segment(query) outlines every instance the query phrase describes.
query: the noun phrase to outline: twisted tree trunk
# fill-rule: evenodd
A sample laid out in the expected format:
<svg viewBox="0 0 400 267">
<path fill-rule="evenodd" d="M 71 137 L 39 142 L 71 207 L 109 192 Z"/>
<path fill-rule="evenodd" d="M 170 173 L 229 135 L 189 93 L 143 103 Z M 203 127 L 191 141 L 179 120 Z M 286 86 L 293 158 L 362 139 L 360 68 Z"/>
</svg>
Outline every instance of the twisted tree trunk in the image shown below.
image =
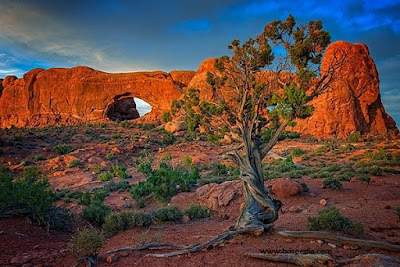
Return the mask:
<svg viewBox="0 0 400 267">
<path fill-rule="evenodd" d="M 241 171 L 241 178 L 243 185 L 243 191 L 244 205 L 236 225 L 236 228 L 256 227 L 262 227 L 266 230 L 270 227 L 272 223 L 278 219 L 278 211 L 281 206 L 281 202 L 270 197 L 264 187 L 264 179 L 261 162 L 263 157 L 262 155 L 261 144 L 258 139 L 251 136 L 251 129 L 243 127 L 242 134 L 244 142 L 245 155 L 242 159 L 237 153 L 235 159 Z"/>
</svg>

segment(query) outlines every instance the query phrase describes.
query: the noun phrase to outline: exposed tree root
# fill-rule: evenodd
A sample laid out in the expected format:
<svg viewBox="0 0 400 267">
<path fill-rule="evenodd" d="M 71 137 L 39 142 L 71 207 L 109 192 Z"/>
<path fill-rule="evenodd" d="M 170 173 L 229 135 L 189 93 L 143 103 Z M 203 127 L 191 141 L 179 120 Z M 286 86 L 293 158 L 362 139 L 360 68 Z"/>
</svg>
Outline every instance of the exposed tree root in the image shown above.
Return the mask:
<svg viewBox="0 0 400 267">
<path fill-rule="evenodd" d="M 319 239 L 335 241 L 347 244 L 353 244 L 361 246 L 366 246 L 370 247 L 383 249 L 398 252 L 400 252 L 400 246 L 396 245 L 386 242 L 381 241 L 365 240 L 361 239 L 349 238 L 325 232 L 317 231 L 278 231 L 277 234 L 286 237 L 300 238 L 315 239 Z"/>
<path fill-rule="evenodd" d="M 335 260 L 328 255 L 324 254 L 276 254 L 254 253 L 246 252 L 245 255 L 255 258 L 263 259 L 271 261 L 286 263 L 290 263 L 305 267 L 311 267 L 309 266 L 317 267 L 345 265 L 365 259 L 369 259 L 374 258 L 379 259 L 386 262 L 391 266 L 395 266 L 400 265 L 400 260 L 386 255 L 380 254 L 366 254 L 357 256 L 353 258 L 347 259 L 343 259 Z"/>
<path fill-rule="evenodd" d="M 148 243 L 138 247 L 128 247 L 111 250 L 104 253 L 109 254 L 125 251 L 137 251 L 155 248 L 177 248 L 181 250 L 179 250 L 168 253 L 162 254 L 146 254 L 146 256 L 150 256 L 162 258 L 171 257 L 179 255 L 194 253 L 199 252 L 204 249 L 209 249 L 220 245 L 230 240 L 238 235 L 243 234 L 252 234 L 257 236 L 261 235 L 264 231 L 264 227 L 248 227 L 250 228 L 245 228 L 228 231 L 212 239 L 202 243 L 196 244 L 186 245 L 174 243 L 162 243 L 154 242 Z"/>
<path fill-rule="evenodd" d="M 175 243 L 167 243 L 151 242 L 138 247 L 126 247 L 113 250 L 111 250 L 104 253 L 107 254 L 111 254 L 124 251 L 137 251 L 149 249 L 154 248 L 171 248 L 188 249 L 198 244 L 186 245 Z"/>
<path fill-rule="evenodd" d="M 254 258 L 265 259 L 271 261 L 289 263 L 295 264 L 301 266 L 307 267 L 311 266 L 315 267 L 336 266 L 335 260 L 330 257 L 329 255 L 323 254 L 275 254 L 255 253 L 245 252 L 246 255 Z"/>
</svg>

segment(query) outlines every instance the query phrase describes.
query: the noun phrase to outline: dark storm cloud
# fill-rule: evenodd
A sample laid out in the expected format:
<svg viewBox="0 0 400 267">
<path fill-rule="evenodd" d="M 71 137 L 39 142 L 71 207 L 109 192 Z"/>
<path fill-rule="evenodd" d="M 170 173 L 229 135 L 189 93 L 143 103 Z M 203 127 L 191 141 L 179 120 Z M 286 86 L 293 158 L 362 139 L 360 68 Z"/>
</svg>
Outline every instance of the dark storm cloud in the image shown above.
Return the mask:
<svg viewBox="0 0 400 267">
<path fill-rule="evenodd" d="M 2 13 L 0 17 L 0 77 L 13 73 L 19 76 L 31 68 L 68 67 L 76 65 L 88 65 L 95 68 L 111 72 L 161 69 L 167 71 L 174 69 L 195 69 L 204 58 L 226 54 L 226 45 L 233 39 L 246 39 L 262 31 L 264 24 L 272 20 L 286 18 L 289 13 L 293 14 L 299 22 L 304 23 L 311 19 L 321 19 L 334 40 L 343 40 L 366 43 L 377 65 L 381 80 L 382 99 L 388 112 L 400 122 L 399 105 L 394 99 L 398 100 L 400 79 L 397 73 L 400 66 L 400 1 L 374 0 L 357 1 L 353 0 L 341 1 L 305 0 L 296 2 L 287 0 L 249 1 L 210 0 L 200 1 L 175 0 L 171 1 L 115 1 L 71 0 L 67 1 L 55 0 L 34 0 L 30 1 L 6 0 L 0 2 Z"/>
</svg>

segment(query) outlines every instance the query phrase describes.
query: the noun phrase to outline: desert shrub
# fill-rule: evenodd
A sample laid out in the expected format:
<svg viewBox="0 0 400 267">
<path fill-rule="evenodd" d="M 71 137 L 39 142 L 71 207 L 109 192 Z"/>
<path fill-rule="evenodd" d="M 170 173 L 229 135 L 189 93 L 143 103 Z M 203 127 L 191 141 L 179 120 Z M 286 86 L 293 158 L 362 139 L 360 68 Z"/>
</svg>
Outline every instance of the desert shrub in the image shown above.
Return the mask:
<svg viewBox="0 0 400 267">
<path fill-rule="evenodd" d="M 153 217 L 150 215 L 132 211 L 127 212 L 111 213 L 105 218 L 104 224 L 102 226 L 103 231 L 105 232 L 107 236 L 112 236 L 120 232 L 136 227 L 147 227 L 153 223 Z"/>
<path fill-rule="evenodd" d="M 191 168 L 193 165 L 192 158 L 190 156 L 186 155 L 183 158 L 182 162 L 183 166 L 187 168 Z"/>
<path fill-rule="evenodd" d="M 29 166 L 33 164 L 32 163 L 30 160 L 25 160 L 21 162 L 21 165 L 25 167 L 25 166 Z"/>
<path fill-rule="evenodd" d="M 138 166 L 138 171 L 143 173 L 146 174 L 150 174 L 152 171 L 151 163 L 149 162 L 143 162 L 145 163 L 140 163 Z"/>
<path fill-rule="evenodd" d="M 115 153 L 111 151 L 107 153 L 105 157 L 107 160 L 111 160 L 115 159 Z"/>
<path fill-rule="evenodd" d="M 17 135 L 15 136 L 14 137 L 14 141 L 18 142 L 22 142 L 22 136 L 18 135 Z"/>
<path fill-rule="evenodd" d="M 200 178 L 202 179 L 198 180 L 198 184 L 201 186 L 207 184 L 214 183 L 219 184 L 224 182 L 228 180 L 224 177 L 207 177 L 205 178 Z"/>
<path fill-rule="evenodd" d="M 112 179 L 113 179 L 114 176 L 113 175 L 111 172 L 107 171 L 107 172 L 100 173 L 98 176 L 98 179 L 101 181 L 108 181 Z"/>
<path fill-rule="evenodd" d="M 357 171 L 362 174 L 368 174 L 376 176 L 382 176 L 383 174 L 383 169 L 377 166 L 368 166 L 370 167 L 359 168 Z"/>
<path fill-rule="evenodd" d="M 392 159 L 392 155 L 384 150 L 382 149 L 379 150 L 374 152 L 368 152 L 366 153 L 366 157 L 370 159 L 370 161 L 376 161 L 380 160 L 384 161 L 388 161 Z"/>
<path fill-rule="evenodd" d="M 90 166 L 90 169 L 93 174 L 98 174 L 104 171 L 105 167 L 99 163 L 94 164 L 91 168 Z"/>
<path fill-rule="evenodd" d="M 44 160 L 44 157 L 42 155 L 38 154 L 39 155 L 35 155 L 34 158 L 35 161 L 40 161 Z"/>
<path fill-rule="evenodd" d="M 364 173 L 359 173 L 361 174 L 358 174 L 357 178 L 358 180 L 366 182 L 368 184 L 370 183 L 371 179 L 368 174 Z"/>
<path fill-rule="evenodd" d="M 198 169 L 187 169 L 175 170 L 165 163 L 161 163 L 159 169 L 153 170 L 149 172 L 145 173 L 146 177 L 146 182 L 141 182 L 133 188 L 131 190 L 131 195 L 135 200 L 139 201 L 144 198 L 151 194 L 157 199 L 163 201 L 167 201 L 174 195 L 179 191 L 185 192 L 189 191 L 199 178 L 199 173 Z"/>
<path fill-rule="evenodd" d="M 91 196 L 89 192 L 90 191 L 85 191 L 85 192 L 81 197 L 80 199 L 79 197 L 78 204 L 84 205 L 88 205 L 86 206 L 90 205 L 91 201 Z"/>
<path fill-rule="evenodd" d="M 386 173 L 396 174 L 400 174 L 400 170 L 394 168 L 384 167 L 386 168 L 382 168 L 382 171 Z"/>
<path fill-rule="evenodd" d="M 113 177 L 117 177 L 121 179 L 126 179 L 130 177 L 131 176 L 127 173 L 126 172 L 126 167 L 124 165 L 120 164 L 116 164 L 111 167 L 110 171 L 113 176 Z"/>
<path fill-rule="evenodd" d="M 94 229 L 90 229 L 86 228 L 79 231 L 73 236 L 69 245 L 70 251 L 73 257 L 80 261 L 85 260 L 92 259 L 96 261 L 98 256 L 99 251 L 103 245 L 104 241 L 104 238 L 101 232 Z"/>
<path fill-rule="evenodd" d="M 309 188 L 307 184 L 305 183 L 301 183 L 302 188 L 303 186 L 303 191 L 305 192 L 309 192 Z"/>
<path fill-rule="evenodd" d="M 41 225 L 46 225 L 48 229 L 61 230 L 69 230 L 72 222 L 72 218 L 68 213 L 61 209 L 54 207 L 54 203 L 56 199 L 56 195 L 52 192 L 47 179 L 41 172 L 39 168 L 33 167 L 25 168 L 20 175 L 16 175 L 7 168 L 5 167 L 0 167 L 0 213 L 5 212 L 11 212 L 15 214 L 27 215 L 36 221 Z"/>
<path fill-rule="evenodd" d="M 327 230 L 338 231 L 346 233 L 353 233 L 359 235 L 363 234 L 363 225 L 358 222 L 353 222 L 345 216 L 341 215 L 338 209 L 334 207 L 329 208 L 325 209 L 318 212 L 318 216 L 314 217 L 308 217 L 308 221 L 310 230 Z"/>
<path fill-rule="evenodd" d="M 128 181 L 120 181 L 116 183 L 117 182 L 111 181 L 109 183 L 105 184 L 103 188 L 107 191 L 109 192 L 113 192 L 117 191 L 121 192 L 129 190 L 131 187 L 131 186 Z"/>
<path fill-rule="evenodd" d="M 361 137 L 361 133 L 358 131 L 354 133 L 353 133 L 348 136 L 348 141 L 353 143 L 358 141 L 360 138 Z"/>
<path fill-rule="evenodd" d="M 164 124 L 165 123 L 171 121 L 172 119 L 171 113 L 167 111 L 167 112 L 162 113 L 161 120 Z"/>
<path fill-rule="evenodd" d="M 98 201 L 103 202 L 106 197 L 108 196 L 110 191 L 106 189 L 104 187 L 102 188 L 97 188 L 93 190 L 93 201 Z"/>
<path fill-rule="evenodd" d="M 82 191 L 76 190 L 77 191 L 72 191 L 67 193 L 65 196 L 66 197 L 74 199 L 80 199 L 82 197 L 83 193 Z"/>
<path fill-rule="evenodd" d="M 127 128 L 131 128 L 131 125 L 129 121 L 128 120 L 124 120 L 122 121 L 117 125 L 120 127 Z"/>
<path fill-rule="evenodd" d="M 67 166 L 68 168 L 72 168 L 76 167 L 81 166 L 81 164 L 80 160 L 76 159 L 77 160 L 72 160 Z"/>
<path fill-rule="evenodd" d="M 217 163 L 212 163 L 211 167 L 212 171 L 211 174 L 217 176 L 222 176 L 227 174 L 228 170 L 227 166 L 223 164 Z"/>
<path fill-rule="evenodd" d="M 294 148 L 291 152 L 291 156 L 296 157 L 297 157 L 301 156 L 305 154 L 305 151 L 299 148 Z"/>
<path fill-rule="evenodd" d="M 184 214 L 188 216 L 191 220 L 194 220 L 206 218 L 210 216 L 210 209 L 206 206 L 201 206 L 192 204 L 187 208 L 184 210 Z"/>
<path fill-rule="evenodd" d="M 168 207 L 163 207 L 159 209 L 155 212 L 155 216 L 158 221 L 181 221 L 183 217 L 183 213 L 181 212 L 177 206 L 166 206 Z"/>
<path fill-rule="evenodd" d="M 90 205 L 86 207 L 83 211 L 83 217 L 92 224 L 97 226 L 101 226 L 104 222 L 106 216 L 111 212 L 111 208 L 105 205 L 99 201 L 92 201 Z"/>
<path fill-rule="evenodd" d="M 170 145 L 172 145 L 176 140 L 175 136 L 172 133 L 166 132 L 162 134 L 164 135 L 163 136 L 162 143 L 167 146 Z"/>
<path fill-rule="evenodd" d="M 290 131 L 284 131 L 280 137 L 279 136 L 279 140 L 291 139 L 295 139 L 300 137 L 300 134 L 296 132 Z"/>
<path fill-rule="evenodd" d="M 328 188 L 334 190 L 341 190 L 343 188 L 342 184 L 339 179 L 330 177 L 330 178 L 325 179 L 323 182 L 323 188 Z"/>
<path fill-rule="evenodd" d="M 54 148 L 58 154 L 65 155 L 70 153 L 74 150 L 70 145 L 64 144 L 58 144 L 54 146 Z"/>
</svg>

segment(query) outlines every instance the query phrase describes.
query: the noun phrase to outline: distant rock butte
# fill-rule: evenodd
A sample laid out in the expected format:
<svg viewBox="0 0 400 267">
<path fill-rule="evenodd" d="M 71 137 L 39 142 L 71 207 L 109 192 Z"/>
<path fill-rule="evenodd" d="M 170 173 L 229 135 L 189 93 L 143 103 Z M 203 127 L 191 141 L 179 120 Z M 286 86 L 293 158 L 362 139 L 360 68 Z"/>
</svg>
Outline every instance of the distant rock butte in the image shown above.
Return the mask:
<svg viewBox="0 0 400 267">
<path fill-rule="evenodd" d="M 158 120 L 163 112 L 169 110 L 172 100 L 180 98 L 187 88 L 194 87 L 201 90 L 202 98 L 210 98 L 210 91 L 208 85 L 205 81 L 207 71 L 213 68 L 213 59 L 207 59 L 200 64 L 198 71 L 174 71 L 167 73 L 161 71 L 124 73 L 111 74 L 85 67 L 42 69 L 33 69 L 27 73 L 20 79 L 14 76 L 9 76 L 0 81 L 0 127 L 36 127 L 65 124 L 64 125 L 88 122 L 102 122 L 110 119 L 129 118 L 137 118 L 137 113 L 132 97 L 137 97 L 152 105 L 152 111 L 142 119 L 149 121 Z M 364 134 L 380 134 L 384 133 L 399 134 L 394 121 L 385 111 L 380 99 L 378 74 L 374 63 L 369 54 L 368 48 L 363 44 L 352 44 L 341 41 L 337 41 L 329 46 L 323 60 L 322 68 L 332 60 L 333 52 L 339 47 L 346 52 L 349 58 L 341 73 L 336 76 L 332 84 L 332 89 L 313 100 L 315 110 L 312 116 L 304 120 L 299 121 L 293 130 L 320 138 L 336 136 L 340 138 L 345 138 L 351 133 L 358 131 Z"/>
</svg>

